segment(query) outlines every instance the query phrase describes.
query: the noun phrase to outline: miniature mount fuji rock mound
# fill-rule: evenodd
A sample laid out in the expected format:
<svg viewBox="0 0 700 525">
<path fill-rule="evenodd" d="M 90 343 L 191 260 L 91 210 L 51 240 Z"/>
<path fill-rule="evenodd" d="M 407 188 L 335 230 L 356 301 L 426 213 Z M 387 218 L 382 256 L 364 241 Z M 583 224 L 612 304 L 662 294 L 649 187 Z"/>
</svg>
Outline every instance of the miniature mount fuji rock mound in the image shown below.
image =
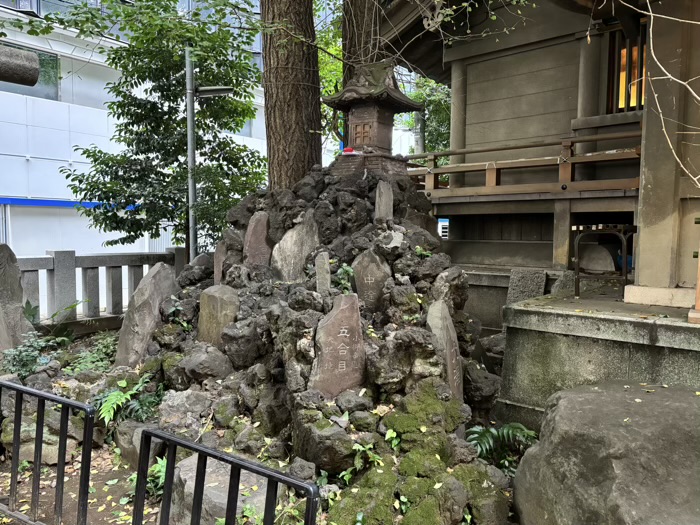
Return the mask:
<svg viewBox="0 0 700 525">
<path fill-rule="evenodd" d="M 436 220 L 429 215 L 430 203 L 406 174 L 405 162 L 388 156 L 378 170 L 359 158 L 341 159 L 329 169 L 315 168 L 291 189 L 259 192 L 242 200 L 227 216 L 230 225 L 212 258 L 194 260 L 176 279 L 182 290 L 160 304 L 160 321 L 140 365 L 168 390 L 160 410 L 160 427 L 197 439 L 207 445 L 272 462 L 291 458 L 313 477 L 324 471 L 332 482 L 325 494 L 343 489 L 343 503 L 331 508 L 329 520 L 348 524 L 363 509 L 368 524 L 390 523 L 401 513 L 394 506 L 394 493 L 408 494 L 410 510 L 403 509 L 406 523 L 460 524 L 468 507 L 481 525 L 506 523 L 508 513 L 507 482 L 497 470 L 476 459 L 475 450 L 459 437 L 472 412 L 464 401 L 462 363 L 479 332 L 464 309 L 468 293 L 467 274 L 440 251 Z M 388 501 L 373 500 L 380 489 Z"/>
</svg>

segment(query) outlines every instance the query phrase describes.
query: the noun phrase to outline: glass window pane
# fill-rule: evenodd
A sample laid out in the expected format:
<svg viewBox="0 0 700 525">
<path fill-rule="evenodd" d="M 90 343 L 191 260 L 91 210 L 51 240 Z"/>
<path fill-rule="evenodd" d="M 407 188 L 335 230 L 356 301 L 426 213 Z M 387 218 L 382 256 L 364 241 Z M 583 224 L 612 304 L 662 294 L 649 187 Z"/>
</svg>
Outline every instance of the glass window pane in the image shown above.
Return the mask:
<svg viewBox="0 0 700 525">
<path fill-rule="evenodd" d="M 49 54 L 37 51 L 40 63 L 40 72 L 39 79 L 36 85 L 31 87 L 3 82 L 0 82 L 0 91 L 14 93 L 52 100 L 58 100 L 58 93 L 60 64 L 57 55 Z M 22 49 L 26 49 L 19 46 L 8 46 Z"/>
<path fill-rule="evenodd" d="M 4 6 L 19 10 L 26 11 L 36 11 L 36 0 L 0 0 L 0 6 Z"/>
<path fill-rule="evenodd" d="M 54 12 L 67 13 L 74 5 L 78 5 L 83 2 L 80 0 L 40 0 L 40 13 L 43 15 Z M 100 7 L 100 0 L 87 0 L 88 5 L 91 7 Z"/>
</svg>

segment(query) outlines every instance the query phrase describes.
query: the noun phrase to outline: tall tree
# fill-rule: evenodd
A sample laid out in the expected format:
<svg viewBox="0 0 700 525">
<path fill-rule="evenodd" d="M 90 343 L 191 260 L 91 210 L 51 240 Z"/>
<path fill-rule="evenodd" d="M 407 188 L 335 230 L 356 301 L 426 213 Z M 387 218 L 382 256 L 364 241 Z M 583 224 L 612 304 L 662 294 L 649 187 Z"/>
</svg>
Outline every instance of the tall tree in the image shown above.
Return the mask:
<svg viewBox="0 0 700 525">
<path fill-rule="evenodd" d="M 122 235 L 106 244 L 129 244 L 148 234 L 154 238 L 160 237 L 165 226 L 172 226 L 176 240 L 184 240 L 187 222 L 187 182 L 184 54 L 187 46 L 192 46 L 198 84 L 233 86 L 231 96 L 201 99 L 197 111 L 197 185 L 201 198 L 198 203 L 200 247 L 211 247 L 224 229 L 226 211 L 242 197 L 262 186 L 265 180 L 264 159 L 257 152 L 237 143 L 227 131 L 236 131 L 255 115 L 253 92 L 260 78 L 249 51 L 255 32 L 246 30 L 253 11 L 249 0 L 200 0 L 190 13 L 178 12 L 178 0 L 102 0 L 100 10 L 85 4 L 76 5 L 66 13 L 50 13 L 44 19 L 14 20 L 0 23 L 0 37 L 4 25 L 26 29 L 29 34 L 50 34 L 56 26 L 76 30 L 79 37 L 93 37 L 100 42 L 96 50 L 105 54 L 108 65 L 121 73 L 120 78 L 107 87 L 113 100 L 107 104 L 111 116 L 117 121 L 113 141 L 122 149 L 117 153 L 92 146 L 79 150 L 92 165 L 87 172 L 66 168 L 61 169 L 69 180 L 69 186 L 82 202 L 94 203 L 79 209 L 97 229 Z M 129 45 L 116 43 L 126 37 Z"/>
<path fill-rule="evenodd" d="M 314 0 L 261 0 L 263 29 L 263 53 L 264 63 L 263 82 L 265 93 L 265 106 L 270 188 L 275 189 L 288 188 L 305 176 L 313 165 L 321 163 L 321 111 L 318 51 L 315 45 Z"/>
</svg>

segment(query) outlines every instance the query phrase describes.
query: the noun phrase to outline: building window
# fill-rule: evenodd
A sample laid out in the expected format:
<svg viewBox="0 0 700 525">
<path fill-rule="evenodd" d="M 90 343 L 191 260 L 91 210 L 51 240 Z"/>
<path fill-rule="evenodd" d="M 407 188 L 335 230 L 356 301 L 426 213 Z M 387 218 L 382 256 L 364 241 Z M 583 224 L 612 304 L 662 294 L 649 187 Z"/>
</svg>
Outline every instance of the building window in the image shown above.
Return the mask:
<svg viewBox="0 0 700 525">
<path fill-rule="evenodd" d="M 58 56 L 18 46 L 3 43 L 3 45 L 34 52 L 39 56 L 40 68 L 39 80 L 35 86 L 26 86 L 4 82 L 0 82 L 0 91 L 9 92 L 29 96 L 51 100 L 58 100 L 59 90 L 59 80 L 60 64 Z"/>
<path fill-rule="evenodd" d="M 610 58 L 608 100 L 608 113 L 619 113 L 644 109 L 646 98 L 646 62 L 647 56 L 646 25 L 642 24 L 639 38 L 635 40 L 626 39 L 621 29 L 610 33 Z"/>
</svg>

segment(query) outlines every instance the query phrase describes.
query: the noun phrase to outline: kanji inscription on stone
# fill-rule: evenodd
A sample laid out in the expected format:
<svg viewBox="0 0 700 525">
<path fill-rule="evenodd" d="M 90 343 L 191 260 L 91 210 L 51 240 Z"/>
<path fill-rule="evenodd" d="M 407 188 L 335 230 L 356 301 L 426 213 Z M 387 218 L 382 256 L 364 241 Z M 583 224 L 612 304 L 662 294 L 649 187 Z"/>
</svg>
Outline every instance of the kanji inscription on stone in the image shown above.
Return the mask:
<svg viewBox="0 0 700 525">
<path fill-rule="evenodd" d="M 329 314 L 320 321 L 316 333 L 316 358 L 312 372 L 309 387 L 320 391 L 328 396 L 334 397 L 346 390 L 360 386 L 364 383 L 365 356 L 360 317 L 358 296 L 354 294 L 335 296 L 333 308 Z"/>
<path fill-rule="evenodd" d="M 444 300 L 438 300 L 431 305 L 428 311 L 427 322 L 430 329 L 436 336 L 444 353 L 445 369 L 445 376 L 455 399 L 462 401 L 464 393 L 463 386 L 462 361 L 460 354 L 457 336 L 449 310 Z"/>
<path fill-rule="evenodd" d="M 355 260 L 352 265 L 357 293 L 362 299 L 366 307 L 372 311 L 377 311 L 380 306 L 380 302 L 384 285 L 386 281 L 391 275 L 391 269 L 383 258 L 375 253 L 371 250 L 367 250 L 358 256 Z"/>
</svg>

